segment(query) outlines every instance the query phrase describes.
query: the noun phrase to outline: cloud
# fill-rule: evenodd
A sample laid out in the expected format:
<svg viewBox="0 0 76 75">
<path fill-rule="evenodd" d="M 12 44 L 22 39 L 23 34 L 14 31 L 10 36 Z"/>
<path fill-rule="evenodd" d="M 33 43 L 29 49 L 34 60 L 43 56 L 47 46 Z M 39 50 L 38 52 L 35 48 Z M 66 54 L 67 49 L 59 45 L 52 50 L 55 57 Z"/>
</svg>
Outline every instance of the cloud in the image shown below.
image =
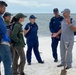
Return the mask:
<svg viewBox="0 0 76 75">
<path fill-rule="evenodd" d="M 58 10 L 61 11 L 66 8 L 69 8 L 72 12 L 76 12 L 75 7 L 76 9 L 76 0 L 3 0 L 6 1 L 8 3 L 9 7 L 8 6 L 7 10 L 13 12 L 28 12 L 26 13 L 30 12 L 29 13 L 35 12 L 33 13 L 37 12 L 40 13 L 38 12 L 43 13 L 46 12 L 44 13 L 48 13 L 53 12 L 51 11 L 55 8 L 56 8 L 60 9 Z M 29 10 L 28 11 L 28 9 L 29 9 Z M 12 10 L 13 10 L 14 11 L 12 11 Z"/>
<path fill-rule="evenodd" d="M 30 7 L 30 6 L 35 7 L 46 7 L 51 6 L 51 4 L 40 1 L 34 0 L 29 0 L 31 1 L 27 0 L 8 0 L 6 1 L 12 4 L 18 4 L 18 5 Z"/>
</svg>

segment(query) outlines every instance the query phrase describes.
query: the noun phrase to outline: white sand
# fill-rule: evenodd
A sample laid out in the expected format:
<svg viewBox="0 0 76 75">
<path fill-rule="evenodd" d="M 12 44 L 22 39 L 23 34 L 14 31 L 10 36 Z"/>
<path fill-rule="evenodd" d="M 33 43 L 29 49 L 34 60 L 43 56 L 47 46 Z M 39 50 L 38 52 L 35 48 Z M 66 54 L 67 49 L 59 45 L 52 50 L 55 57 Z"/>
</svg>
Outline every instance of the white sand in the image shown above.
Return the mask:
<svg viewBox="0 0 76 75">
<path fill-rule="evenodd" d="M 39 45 L 39 50 L 41 54 L 42 59 L 45 61 L 45 64 L 38 64 L 35 58 L 34 54 L 32 54 L 32 65 L 30 66 L 26 65 L 28 64 L 26 63 L 24 71 L 27 75 L 60 75 L 61 71 L 63 68 L 64 67 L 58 68 L 57 69 L 57 65 L 60 64 L 60 46 L 59 48 L 60 44 L 59 44 L 58 48 L 59 62 L 55 63 L 53 61 L 52 54 L 51 45 L 51 41 L 50 37 L 40 37 L 39 39 L 40 47 Z M 67 75 L 76 75 L 76 55 L 75 57 L 76 53 L 76 47 L 75 49 L 76 44 L 75 42 L 73 50 L 73 68 L 72 68 L 68 70 L 67 71 Z M 2 67 L 1 68 L 2 73 L 3 71 L 3 65 L 1 65 Z M 28 47 L 25 47 L 24 51 L 25 49 L 25 54 L 26 52 L 26 48 Z M 1 74 L 4 75 L 4 73 Z"/>
</svg>

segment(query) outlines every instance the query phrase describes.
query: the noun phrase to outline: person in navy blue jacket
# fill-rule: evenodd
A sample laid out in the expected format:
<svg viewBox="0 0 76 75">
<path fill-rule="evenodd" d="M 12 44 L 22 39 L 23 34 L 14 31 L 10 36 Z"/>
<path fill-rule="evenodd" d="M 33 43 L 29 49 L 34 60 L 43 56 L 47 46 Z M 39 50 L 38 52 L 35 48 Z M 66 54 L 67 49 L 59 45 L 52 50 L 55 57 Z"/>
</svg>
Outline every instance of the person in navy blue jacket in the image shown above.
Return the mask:
<svg viewBox="0 0 76 75">
<path fill-rule="evenodd" d="M 12 67 L 11 69 L 12 59 L 10 50 L 10 46 L 9 48 L 10 45 L 10 41 L 11 42 L 6 33 L 7 32 L 7 28 L 2 18 L 2 14 L 4 13 L 7 6 L 7 5 L 4 1 L 0 1 L 0 37 L 1 35 L 0 40 L 0 53 L 1 61 L 3 61 L 5 73 L 5 75 L 12 75 Z"/>
<path fill-rule="evenodd" d="M 55 33 L 57 33 L 61 28 L 61 22 L 63 19 L 63 17 L 59 15 L 59 11 L 58 8 L 55 8 L 53 11 L 55 16 L 51 18 L 51 20 L 49 26 L 50 32 L 52 33 L 51 38 L 52 36 L 52 45 L 51 43 L 53 57 L 54 58 L 54 62 L 58 62 L 58 61 L 57 48 L 59 40 L 60 40 L 60 35 L 58 35 L 58 36 L 54 38 Z"/>
<path fill-rule="evenodd" d="M 30 23 L 27 23 L 26 27 L 25 25 L 25 31 L 24 31 L 26 39 L 27 39 L 27 47 L 28 45 L 27 52 L 27 59 L 28 65 L 31 65 L 31 60 L 32 48 L 33 50 L 35 55 L 38 62 L 39 63 L 43 64 L 45 62 L 43 61 L 42 60 L 40 56 L 38 48 L 39 46 L 38 35 L 37 37 L 38 30 L 38 26 L 35 21 L 36 17 L 33 15 L 31 15 L 29 19 L 30 21 Z"/>
</svg>

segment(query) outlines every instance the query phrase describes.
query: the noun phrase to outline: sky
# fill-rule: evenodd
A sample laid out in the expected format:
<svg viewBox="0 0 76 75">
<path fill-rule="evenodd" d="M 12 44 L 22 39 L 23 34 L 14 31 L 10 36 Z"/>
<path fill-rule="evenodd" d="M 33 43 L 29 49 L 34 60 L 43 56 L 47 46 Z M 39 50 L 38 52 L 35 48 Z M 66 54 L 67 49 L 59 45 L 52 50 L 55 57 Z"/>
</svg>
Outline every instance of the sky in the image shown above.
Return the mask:
<svg viewBox="0 0 76 75">
<path fill-rule="evenodd" d="M 8 6 L 6 10 L 7 12 L 14 13 L 22 13 L 20 12 L 25 13 L 53 13 L 53 9 L 56 8 L 58 8 L 60 12 L 64 10 L 62 9 L 69 8 L 70 9 L 72 13 L 76 13 L 76 0 L 2 0 L 5 1 L 8 5 Z"/>
</svg>

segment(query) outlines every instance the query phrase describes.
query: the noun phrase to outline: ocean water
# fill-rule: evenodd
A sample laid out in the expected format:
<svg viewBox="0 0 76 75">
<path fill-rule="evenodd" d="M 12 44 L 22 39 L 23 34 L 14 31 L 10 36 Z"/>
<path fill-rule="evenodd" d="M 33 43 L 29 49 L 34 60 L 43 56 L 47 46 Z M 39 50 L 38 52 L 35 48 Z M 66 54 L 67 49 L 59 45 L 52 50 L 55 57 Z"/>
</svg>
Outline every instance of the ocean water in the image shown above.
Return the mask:
<svg viewBox="0 0 76 75">
<path fill-rule="evenodd" d="M 39 28 L 38 32 L 38 36 L 41 37 L 47 36 L 45 37 L 47 37 L 51 35 L 50 31 L 49 30 L 49 25 L 50 19 L 55 15 L 51 14 L 33 14 L 34 15 L 37 17 L 36 22 L 37 23 Z M 23 24 L 23 29 L 25 26 L 29 21 L 29 16 L 32 15 L 32 14 L 24 14 L 27 15 L 27 19 L 26 17 L 25 20 Z M 71 14 L 71 17 L 75 19 L 76 21 L 76 14 Z M 62 14 L 61 13 L 61 15 L 62 15 Z"/>
</svg>

